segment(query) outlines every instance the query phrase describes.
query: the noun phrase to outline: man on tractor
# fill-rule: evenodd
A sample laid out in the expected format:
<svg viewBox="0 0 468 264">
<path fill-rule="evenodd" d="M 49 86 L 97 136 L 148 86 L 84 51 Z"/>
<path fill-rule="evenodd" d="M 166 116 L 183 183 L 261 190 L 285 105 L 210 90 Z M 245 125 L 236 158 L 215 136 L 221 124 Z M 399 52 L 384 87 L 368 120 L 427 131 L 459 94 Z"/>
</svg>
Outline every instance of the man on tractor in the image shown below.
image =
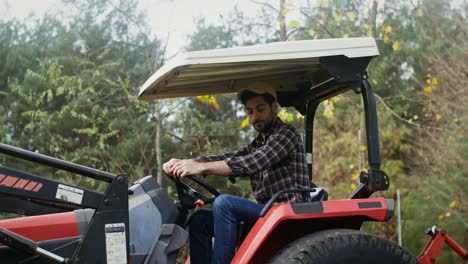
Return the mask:
<svg viewBox="0 0 468 264">
<path fill-rule="evenodd" d="M 203 209 L 194 213 L 189 223 L 191 263 L 229 263 L 234 256 L 240 222 L 253 223 L 257 220 L 258 216 L 264 205 L 274 194 L 282 190 L 293 189 L 311 189 L 311 178 L 308 172 L 302 140 L 296 129 L 290 125 L 283 123 L 277 115 L 278 104 L 276 91 L 269 83 L 257 81 L 252 83 L 238 93 L 239 99 L 245 107 L 250 122 L 259 134 L 250 144 L 236 151 L 218 155 L 202 156 L 195 159 L 171 159 L 163 165 L 164 171 L 169 175 L 181 178 L 191 175 L 201 175 L 208 174 L 224 176 L 246 176 L 250 177 L 251 188 L 257 203 L 241 198 L 224 194 L 217 197 L 214 202 L 212 209 Z M 284 193 L 278 197 L 277 202 L 281 203 L 294 202 L 304 202 L 302 193 Z M 212 237 L 214 237 L 214 248 L 212 244 Z"/>
</svg>

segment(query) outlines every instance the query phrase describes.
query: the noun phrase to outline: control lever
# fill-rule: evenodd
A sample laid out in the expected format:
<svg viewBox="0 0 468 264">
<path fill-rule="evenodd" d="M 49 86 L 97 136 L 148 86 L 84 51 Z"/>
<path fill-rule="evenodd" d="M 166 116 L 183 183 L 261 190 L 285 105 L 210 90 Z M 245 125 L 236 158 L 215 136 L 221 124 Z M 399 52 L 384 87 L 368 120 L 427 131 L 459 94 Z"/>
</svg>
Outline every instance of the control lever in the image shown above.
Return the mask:
<svg viewBox="0 0 468 264">
<path fill-rule="evenodd" d="M 57 263 L 67 263 L 68 260 L 42 248 L 38 247 L 38 243 L 34 241 L 15 233 L 8 230 L 0 227 L 0 243 L 1 243 L 21 252 L 26 252 L 33 255 L 40 255 L 45 257 Z"/>
<path fill-rule="evenodd" d="M 237 183 L 236 182 L 235 176 L 229 176 L 229 181 L 233 184 Z"/>
</svg>

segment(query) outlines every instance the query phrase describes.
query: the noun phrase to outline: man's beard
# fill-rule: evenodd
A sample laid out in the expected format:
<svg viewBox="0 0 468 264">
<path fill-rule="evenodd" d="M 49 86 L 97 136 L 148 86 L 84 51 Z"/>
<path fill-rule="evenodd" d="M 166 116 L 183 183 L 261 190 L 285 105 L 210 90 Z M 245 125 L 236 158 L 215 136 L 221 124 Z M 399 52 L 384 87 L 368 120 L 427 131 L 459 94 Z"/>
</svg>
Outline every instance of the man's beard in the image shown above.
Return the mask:
<svg viewBox="0 0 468 264">
<path fill-rule="evenodd" d="M 253 125 L 254 128 L 257 132 L 262 133 L 269 131 L 272 125 L 273 121 L 273 119 L 269 119 L 271 120 L 266 120 L 256 121 Z"/>
</svg>

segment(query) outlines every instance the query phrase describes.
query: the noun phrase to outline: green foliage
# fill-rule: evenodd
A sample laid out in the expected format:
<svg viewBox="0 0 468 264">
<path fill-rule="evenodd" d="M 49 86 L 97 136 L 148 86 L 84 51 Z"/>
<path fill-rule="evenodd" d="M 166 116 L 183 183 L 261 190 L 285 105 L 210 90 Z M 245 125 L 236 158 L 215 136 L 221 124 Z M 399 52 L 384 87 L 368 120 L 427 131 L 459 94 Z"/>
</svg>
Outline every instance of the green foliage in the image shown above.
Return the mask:
<svg viewBox="0 0 468 264">
<path fill-rule="evenodd" d="M 466 140 L 462 134 L 445 131 L 423 146 L 417 155 L 420 163 L 417 169 L 417 175 L 425 175 L 419 179 L 418 183 L 403 201 L 405 227 L 403 238 L 409 249 L 416 253 L 426 242 L 420 235 L 425 228 L 434 225 L 446 229 L 452 238 L 466 248 L 467 243 L 465 231 L 468 227 L 468 207 L 466 198 L 468 194 L 465 187 L 467 173 L 465 164 L 467 159 L 468 147 Z M 462 263 L 457 255 L 445 247 L 442 258 L 448 263 Z M 464 125 L 456 124 L 449 127 L 453 131 L 466 131 L 466 119 Z M 435 155 L 427 155 L 428 151 Z"/>
<path fill-rule="evenodd" d="M 114 7 L 105 1 L 66 1 L 78 7 L 82 10 L 66 24 L 49 15 L 41 19 L 34 19 L 34 25 L 26 31 L 21 22 L 13 21 L 1 22 L 0 31 L 10 33 L 1 37 L 8 37 L 8 46 L 1 49 L 0 54 L 6 58 L 1 77 L 3 81 L 2 87 L 0 117 L 8 125 L 2 128 L 0 137 L 10 144 L 99 169 L 117 173 L 129 173 L 132 181 L 154 172 L 154 155 L 153 144 L 154 126 L 148 116 L 149 104 L 138 102 L 136 97 L 137 89 L 152 70 L 148 67 L 155 63 L 147 61 L 147 56 L 158 48 L 159 43 L 156 39 L 150 40 L 143 23 L 134 19 L 139 16 L 134 1 L 123 3 Z M 46 168 L 36 167 L 28 171 L 42 175 L 55 175 L 67 182 L 74 182 L 85 187 L 102 190 L 105 186 L 98 185 L 95 180 L 72 176 L 63 172 L 56 172 Z M 4 165 L 15 166 L 23 163 L 7 159 Z M 24 56 L 23 61 L 18 61 L 17 56 Z M 3 110 L 3 106 L 8 106 L 8 111 Z"/>
</svg>

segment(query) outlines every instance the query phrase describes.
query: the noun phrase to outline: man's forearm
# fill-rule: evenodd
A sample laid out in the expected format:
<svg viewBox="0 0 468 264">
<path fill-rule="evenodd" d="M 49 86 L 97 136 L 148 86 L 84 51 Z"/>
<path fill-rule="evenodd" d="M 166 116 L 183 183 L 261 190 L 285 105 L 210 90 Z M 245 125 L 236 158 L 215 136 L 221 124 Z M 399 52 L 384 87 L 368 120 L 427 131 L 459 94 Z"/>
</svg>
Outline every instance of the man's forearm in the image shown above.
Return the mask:
<svg viewBox="0 0 468 264">
<path fill-rule="evenodd" d="M 231 169 L 224 160 L 219 161 L 207 162 L 201 163 L 201 165 L 203 169 L 203 174 L 209 174 L 227 176 L 231 173 Z"/>
</svg>

